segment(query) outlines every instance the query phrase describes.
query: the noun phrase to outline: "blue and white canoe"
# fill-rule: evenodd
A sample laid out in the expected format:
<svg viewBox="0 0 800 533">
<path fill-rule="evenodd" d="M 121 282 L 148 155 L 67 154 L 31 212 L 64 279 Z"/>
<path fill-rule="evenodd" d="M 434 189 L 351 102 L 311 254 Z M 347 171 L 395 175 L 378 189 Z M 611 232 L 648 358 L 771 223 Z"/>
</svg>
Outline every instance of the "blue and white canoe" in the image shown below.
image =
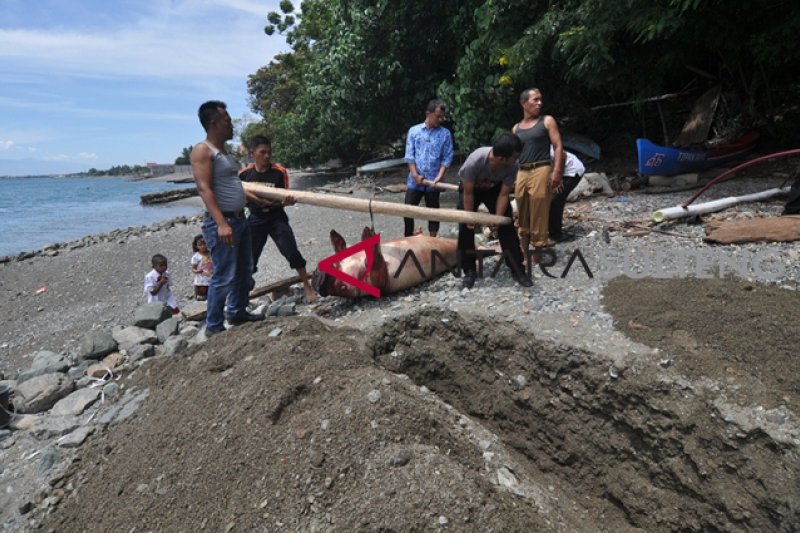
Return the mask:
<svg viewBox="0 0 800 533">
<path fill-rule="evenodd" d="M 639 173 L 646 175 L 670 176 L 680 174 L 695 172 L 727 163 L 740 157 L 752 149 L 760 136 L 757 132 L 751 132 L 728 144 L 719 146 L 709 149 L 704 148 L 693 149 L 659 146 L 646 139 L 636 139 Z"/>
</svg>

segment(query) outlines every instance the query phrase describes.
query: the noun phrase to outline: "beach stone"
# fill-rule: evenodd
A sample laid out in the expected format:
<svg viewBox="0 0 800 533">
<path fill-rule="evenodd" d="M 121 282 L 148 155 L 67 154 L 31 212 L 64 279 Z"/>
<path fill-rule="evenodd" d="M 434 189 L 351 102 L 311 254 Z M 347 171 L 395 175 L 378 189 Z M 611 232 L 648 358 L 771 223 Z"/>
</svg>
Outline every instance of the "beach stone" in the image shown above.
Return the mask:
<svg viewBox="0 0 800 533">
<path fill-rule="evenodd" d="M 12 429 L 20 431 L 24 431 L 29 430 L 36 425 L 43 416 L 30 414 L 26 414 L 24 415 L 20 415 L 13 418 L 9 426 Z"/>
<path fill-rule="evenodd" d="M 207 307 L 207 302 L 192 302 L 183 307 L 182 308 L 182 313 L 188 320 L 193 321 L 204 321 L 206 317 Z"/>
<path fill-rule="evenodd" d="M 114 382 L 110 382 L 103 386 L 102 391 L 103 395 L 110 398 L 115 398 L 120 394 L 121 390 L 120 385 Z"/>
<path fill-rule="evenodd" d="M 64 360 L 65 356 L 46 350 L 41 350 L 32 354 L 33 361 L 31 365 L 31 369 L 51 366 Z"/>
<path fill-rule="evenodd" d="M 135 362 L 145 358 L 153 357 L 155 354 L 155 347 L 151 344 L 141 344 L 134 346 L 127 350 L 128 354 L 128 360 L 131 362 Z"/>
<path fill-rule="evenodd" d="M 134 325 L 138 327 L 153 329 L 161 322 L 172 316 L 171 310 L 164 304 L 159 302 L 154 302 L 141 305 L 136 309 L 134 317 Z"/>
<path fill-rule="evenodd" d="M 41 440 L 64 435 L 70 433 L 80 426 L 80 420 L 75 416 L 47 416 L 39 419 L 30 429 L 30 433 L 36 438 Z"/>
<path fill-rule="evenodd" d="M 184 327 L 180 329 L 179 334 L 184 337 L 189 338 L 194 337 L 198 333 L 199 329 L 198 327 L 193 325 L 189 325 Z"/>
<path fill-rule="evenodd" d="M 118 349 L 118 345 L 109 331 L 92 331 L 83 335 L 81 339 L 79 357 L 84 360 L 89 359 L 99 359 L 112 352 Z"/>
<path fill-rule="evenodd" d="M 93 363 L 89 360 L 85 360 L 80 362 L 77 366 L 71 367 L 67 373 L 70 378 L 77 381 L 82 378 L 85 374 L 86 369 Z"/>
<path fill-rule="evenodd" d="M 296 314 L 296 305 L 293 299 L 287 296 L 279 299 L 271 303 L 268 307 L 266 313 L 267 316 L 288 316 Z"/>
<path fill-rule="evenodd" d="M 53 407 L 51 414 L 56 416 L 77 415 L 81 414 L 86 408 L 96 401 L 100 394 L 100 390 L 95 388 L 84 388 L 73 392 L 67 396 L 58 401 Z"/>
<path fill-rule="evenodd" d="M 172 356 L 176 354 L 185 349 L 188 345 L 188 341 L 183 337 L 175 335 L 170 337 L 164 342 L 163 346 L 164 350 L 163 355 Z"/>
<path fill-rule="evenodd" d="M 118 344 L 119 348 L 127 350 L 139 344 L 155 344 L 159 339 L 152 329 L 148 329 L 143 327 L 133 326 L 128 326 L 112 333 L 113 338 Z"/>
<path fill-rule="evenodd" d="M 58 373 L 67 371 L 71 365 L 65 356 L 46 351 L 41 351 L 34 354 L 34 359 L 30 369 L 22 372 L 17 376 L 17 381 L 21 383 L 37 376 L 52 373 Z"/>
<path fill-rule="evenodd" d="M 51 408 L 56 402 L 70 393 L 74 387 L 74 382 L 64 373 L 52 373 L 35 377 L 17 386 L 15 393 L 14 402 L 15 412 L 24 414 L 40 412 Z"/>
<path fill-rule="evenodd" d="M 158 343 L 159 342 L 163 344 L 167 339 L 169 337 L 177 334 L 180 322 L 177 318 L 173 317 L 163 321 L 156 326 L 156 331 Z"/>
<path fill-rule="evenodd" d="M 47 473 L 56 463 L 60 461 L 62 456 L 54 446 L 47 446 L 42 453 L 38 469 L 39 473 L 43 475 Z"/>
<path fill-rule="evenodd" d="M 74 430 L 74 431 L 58 441 L 58 446 L 64 448 L 75 448 L 80 446 L 94 431 L 94 426 L 84 426 Z"/>
</svg>

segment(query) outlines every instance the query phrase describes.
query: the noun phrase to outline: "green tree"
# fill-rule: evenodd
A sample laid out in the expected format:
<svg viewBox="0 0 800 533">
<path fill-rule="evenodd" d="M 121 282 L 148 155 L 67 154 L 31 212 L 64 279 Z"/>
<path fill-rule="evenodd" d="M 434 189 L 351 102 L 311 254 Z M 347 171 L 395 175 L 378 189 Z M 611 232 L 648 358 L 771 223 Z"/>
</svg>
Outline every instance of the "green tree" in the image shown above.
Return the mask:
<svg viewBox="0 0 800 533">
<path fill-rule="evenodd" d="M 800 28 L 800 12 L 789 0 L 727 2 L 720 0 L 446 0 L 439 2 L 372 0 L 303 0 L 299 16 L 288 0 L 283 0 L 280 13 L 270 13 L 267 27 L 284 34 L 292 49 L 250 77 L 251 108 L 263 118 L 283 158 L 290 163 L 317 162 L 334 156 L 352 160 L 400 146 L 407 127 L 421 119 L 425 101 L 437 95 L 445 100 L 456 140 L 462 152 L 489 142 L 501 130 L 507 130 L 521 115 L 517 98 L 521 90 L 535 85 L 544 91 L 548 113 L 600 140 L 621 130 L 639 131 L 649 120 L 660 119 L 652 104 L 593 111 L 594 106 L 635 100 L 667 93 L 687 94 L 686 98 L 662 103 L 669 128 L 680 128 L 695 97 L 713 83 L 724 86 L 724 113 L 732 124 L 760 123 L 789 138 L 800 138 L 800 111 L 793 107 L 800 90 L 796 75 L 800 62 L 794 43 Z"/>
<path fill-rule="evenodd" d="M 175 159 L 174 165 L 186 165 L 190 164 L 190 160 L 191 152 L 193 148 L 191 145 L 182 149 L 181 156 Z"/>
<path fill-rule="evenodd" d="M 424 107 L 428 100 L 435 97 L 438 85 L 454 71 L 459 49 L 456 27 L 447 21 L 461 20 L 457 15 L 470 3 L 451 0 L 433 3 L 416 0 L 393 2 L 386 0 L 323 1 L 303 1 L 301 21 L 293 27 L 285 26 L 288 41 L 292 42 L 294 63 L 289 65 L 286 56 L 269 66 L 250 87 L 253 109 L 264 117 L 274 134 L 276 146 L 292 163 L 316 162 L 336 156 L 352 162 L 375 150 L 384 151 L 398 143 L 409 126 L 422 120 Z M 293 98 L 283 98 L 280 91 L 266 91 L 268 87 L 285 89 Z M 280 31 L 278 13 L 269 20 Z M 292 101 L 291 108 L 287 110 L 283 103 Z"/>
</svg>

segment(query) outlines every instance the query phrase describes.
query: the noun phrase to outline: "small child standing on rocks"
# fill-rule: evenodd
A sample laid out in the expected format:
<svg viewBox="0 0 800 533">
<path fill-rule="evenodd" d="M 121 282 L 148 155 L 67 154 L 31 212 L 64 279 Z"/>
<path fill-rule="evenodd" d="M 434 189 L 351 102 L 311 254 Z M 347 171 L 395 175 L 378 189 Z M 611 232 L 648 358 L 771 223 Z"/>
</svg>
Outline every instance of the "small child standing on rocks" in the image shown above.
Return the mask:
<svg viewBox="0 0 800 533">
<path fill-rule="evenodd" d="M 213 270 L 211 255 L 203 236 L 200 234 L 193 239 L 192 246 L 194 253 L 191 259 L 191 268 L 194 275 L 194 296 L 197 301 L 205 301 L 207 298 L 208 287 L 210 283 Z"/>
<path fill-rule="evenodd" d="M 176 298 L 172 293 L 170 285 L 170 275 L 167 269 L 167 258 L 161 254 L 157 254 L 152 257 L 151 262 L 153 269 L 145 275 L 144 282 L 144 291 L 147 297 L 148 303 L 157 302 L 162 302 L 167 304 L 175 315 L 180 312 L 178 307 Z"/>
</svg>

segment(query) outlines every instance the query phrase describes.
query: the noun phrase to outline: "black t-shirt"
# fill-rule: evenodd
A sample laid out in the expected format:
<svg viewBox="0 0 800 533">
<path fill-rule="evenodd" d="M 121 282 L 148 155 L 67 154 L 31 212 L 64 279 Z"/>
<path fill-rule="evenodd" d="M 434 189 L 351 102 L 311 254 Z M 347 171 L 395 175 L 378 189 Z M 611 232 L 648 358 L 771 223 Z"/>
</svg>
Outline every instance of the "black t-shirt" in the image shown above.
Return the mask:
<svg viewBox="0 0 800 533">
<path fill-rule="evenodd" d="M 261 172 L 257 171 L 253 163 L 240 171 L 239 176 L 242 181 L 263 183 L 270 186 L 278 188 L 289 189 L 289 184 L 288 171 L 283 167 L 273 163 L 268 170 Z M 283 212 L 283 206 L 261 206 L 251 203 L 246 203 L 251 212 L 258 215 L 262 215 Z"/>
</svg>

